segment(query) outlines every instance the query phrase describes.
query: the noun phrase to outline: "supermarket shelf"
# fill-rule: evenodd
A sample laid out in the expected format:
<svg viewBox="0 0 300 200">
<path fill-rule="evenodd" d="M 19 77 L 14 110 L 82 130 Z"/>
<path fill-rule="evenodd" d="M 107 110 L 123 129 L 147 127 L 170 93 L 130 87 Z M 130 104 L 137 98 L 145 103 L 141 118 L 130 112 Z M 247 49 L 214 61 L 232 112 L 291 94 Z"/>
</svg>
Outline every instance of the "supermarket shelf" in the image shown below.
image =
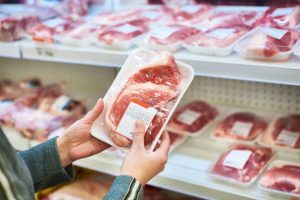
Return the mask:
<svg viewBox="0 0 300 200">
<path fill-rule="evenodd" d="M 226 57 L 218 57 L 198 55 L 192 54 L 184 50 L 175 53 L 175 57 L 180 60 L 189 64 L 194 67 L 197 76 L 202 76 L 242 80 L 293 85 L 300 86 L 300 60 L 294 57 L 290 61 L 284 62 L 270 62 L 247 60 L 241 58 L 236 54 Z M 29 41 L 23 41 L 21 44 L 22 58 L 27 59 L 69 63 L 84 64 L 96 66 L 121 67 L 131 50 L 126 51 L 108 50 L 95 47 L 73 47 L 56 44 L 51 45 L 47 44 L 43 44 L 33 43 Z"/>
<path fill-rule="evenodd" d="M 0 42 L 0 57 L 18 58 L 20 58 L 20 47 L 19 42 L 9 43 L 4 42 Z"/>
</svg>

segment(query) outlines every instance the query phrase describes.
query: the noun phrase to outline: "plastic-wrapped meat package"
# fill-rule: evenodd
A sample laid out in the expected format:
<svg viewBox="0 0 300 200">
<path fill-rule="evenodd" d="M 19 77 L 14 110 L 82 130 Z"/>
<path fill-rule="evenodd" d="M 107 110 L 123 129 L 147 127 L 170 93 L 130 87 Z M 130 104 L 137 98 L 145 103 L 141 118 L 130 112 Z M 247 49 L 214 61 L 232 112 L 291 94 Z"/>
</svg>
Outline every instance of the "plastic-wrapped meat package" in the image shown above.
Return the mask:
<svg viewBox="0 0 300 200">
<path fill-rule="evenodd" d="M 165 51 L 161 52 L 156 52 L 144 49 L 137 49 L 129 56 L 115 80 L 104 98 L 104 101 L 106 106 L 104 111 L 93 124 L 91 132 L 94 136 L 118 148 L 127 150 L 131 144 L 134 125 L 138 118 L 144 121 L 146 131 L 145 136 L 145 143 L 147 150 L 152 151 L 154 148 L 161 134 L 176 106 L 194 77 L 193 69 L 189 66 L 183 63 L 175 61 L 174 57 L 170 53 Z"/>
<path fill-rule="evenodd" d="M 272 162 L 267 170 L 262 176 L 259 182 L 259 186 L 263 189 L 269 192 L 280 194 L 284 194 L 284 195 L 300 197 L 300 164 L 298 163 L 289 162 L 281 160 L 277 160 L 273 162 Z"/>
<path fill-rule="evenodd" d="M 168 130 L 175 133 L 180 134 L 192 136 L 196 136 L 200 134 L 207 125 L 211 122 L 217 117 L 219 113 L 218 109 L 211 105 L 203 101 L 194 101 L 182 106 L 175 111 L 170 120 L 167 126 L 167 130 Z"/>
<path fill-rule="evenodd" d="M 295 46 L 295 47 L 293 51 L 294 55 L 298 57 L 299 59 L 300 57 L 300 39 Z"/>
<path fill-rule="evenodd" d="M 300 25 L 300 6 L 295 6 L 297 7 L 290 7 L 284 8 L 272 7 L 265 11 L 264 15 L 261 21 L 259 22 L 267 26 L 276 27 L 276 28 L 281 27 L 290 28 L 294 28 Z"/>
<path fill-rule="evenodd" d="M 84 24 L 83 24 L 73 30 L 62 36 L 56 37 L 56 38 L 60 43 L 73 46 L 89 46 L 93 44 L 97 39 L 97 36 L 101 30 L 101 26 L 99 25 L 86 23 Z"/>
<path fill-rule="evenodd" d="M 137 17 L 140 18 L 142 18 L 150 22 L 156 22 L 156 23 L 161 21 L 164 22 L 166 21 L 164 20 L 168 20 L 167 19 L 166 15 L 161 8 L 152 8 L 150 9 L 141 9 L 140 12 Z"/>
<path fill-rule="evenodd" d="M 54 43 L 55 41 L 55 37 L 57 36 L 61 36 L 66 34 L 77 27 L 83 22 L 81 21 L 74 21 L 68 20 L 61 18 L 54 18 L 56 19 L 51 19 L 37 24 L 30 28 L 26 31 L 29 37 L 34 41 L 41 42 Z"/>
<path fill-rule="evenodd" d="M 292 49 L 299 38 L 299 34 L 295 31 L 289 30 L 266 27 L 259 27 L 251 33 L 248 37 L 243 40 L 236 46 L 235 50 L 243 57 L 249 59 L 267 60 L 280 61 L 285 61 L 289 59 L 292 53 Z"/>
<path fill-rule="evenodd" d="M 187 138 L 187 136 L 177 134 L 177 133 L 172 132 L 168 131 L 169 136 L 170 140 L 170 148 L 169 153 L 171 153 L 184 142 Z"/>
<path fill-rule="evenodd" d="M 92 22 L 93 24 L 97 24 L 103 26 L 111 26 L 124 23 L 130 21 L 138 19 L 142 19 L 140 18 L 141 10 L 139 9 L 130 9 L 128 10 L 121 10 L 117 12 L 113 12 L 105 13 L 100 14 L 93 17 Z"/>
<path fill-rule="evenodd" d="M 71 15 L 80 16 L 84 16 L 88 14 L 89 8 L 89 0 L 63 0 L 63 2 L 62 2 L 56 6 L 56 10 L 62 15 L 68 15 L 73 16 Z"/>
<path fill-rule="evenodd" d="M 143 34 L 148 31 L 148 22 L 142 19 L 137 19 L 139 20 L 134 20 L 123 23 L 109 27 L 103 29 L 98 35 L 96 44 L 102 47 L 104 47 L 116 49 L 127 49 L 131 48 L 134 44 L 134 40 L 139 36 Z"/>
<path fill-rule="evenodd" d="M 239 183 L 243 186 L 248 186 L 252 184 L 267 165 L 274 155 L 274 154 L 270 148 L 256 146 L 252 146 L 243 144 L 236 144 L 238 145 L 231 146 L 226 152 L 222 154 L 212 167 L 211 172 L 215 177 L 235 183 Z"/>
<path fill-rule="evenodd" d="M 237 27 L 235 28 L 218 28 L 212 29 L 204 33 L 200 33 L 192 36 L 188 38 L 184 41 L 183 46 L 188 50 L 193 53 L 208 55 L 222 56 L 226 56 L 230 55 L 233 51 L 234 50 L 234 46 L 242 39 L 242 37 L 246 35 L 250 29 L 245 27 Z"/>
<path fill-rule="evenodd" d="M 212 134 L 213 138 L 218 139 L 229 141 L 236 141 L 251 142 L 255 141 L 258 136 L 265 132 L 268 126 L 268 123 L 266 119 L 253 113 L 247 112 L 235 112 L 228 115 L 222 120 L 219 122 L 215 130 Z"/>
<path fill-rule="evenodd" d="M 165 12 L 169 14 L 171 17 L 171 23 L 175 23 L 188 24 L 198 21 L 204 18 L 209 16 L 214 9 L 214 7 L 210 5 L 206 4 L 199 4 L 197 5 L 187 5 L 175 7 L 164 7 Z"/>
<path fill-rule="evenodd" d="M 268 129 L 264 134 L 260 136 L 259 141 L 262 145 L 273 146 L 282 147 L 282 149 L 299 150 L 300 148 L 300 115 L 298 114 L 290 114 L 292 115 L 278 117 L 274 120 L 273 120 Z"/>
<path fill-rule="evenodd" d="M 39 22 L 39 17 L 37 16 L 25 14 L 17 14 L 13 16 L 10 16 L 0 19 L 0 40 L 2 41 L 9 42 L 18 40 L 24 37 L 25 35 L 25 30 L 33 25 L 38 22 Z"/>
<path fill-rule="evenodd" d="M 180 49 L 182 45 L 182 41 L 191 36 L 201 32 L 201 30 L 192 27 L 180 25 L 169 25 L 165 26 L 162 26 L 154 28 L 154 26 L 152 29 L 149 33 L 145 35 L 145 37 L 140 40 L 136 41 L 138 45 L 141 46 L 155 50 L 166 50 L 172 52 L 176 51 Z"/>
</svg>

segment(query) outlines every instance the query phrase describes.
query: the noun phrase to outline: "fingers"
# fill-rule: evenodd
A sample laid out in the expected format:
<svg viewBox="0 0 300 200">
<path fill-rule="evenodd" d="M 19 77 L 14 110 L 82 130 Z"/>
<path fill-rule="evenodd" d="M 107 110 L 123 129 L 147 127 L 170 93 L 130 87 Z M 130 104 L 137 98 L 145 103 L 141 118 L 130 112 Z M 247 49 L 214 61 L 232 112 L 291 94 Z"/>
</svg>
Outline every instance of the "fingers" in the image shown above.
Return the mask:
<svg viewBox="0 0 300 200">
<path fill-rule="evenodd" d="M 84 120 L 86 123 L 90 123 L 94 122 L 101 113 L 104 107 L 104 103 L 102 99 L 103 98 L 99 98 L 95 106 L 84 116 L 82 120 Z"/>
<path fill-rule="evenodd" d="M 135 124 L 133 139 L 132 149 L 146 150 L 145 149 L 144 144 L 144 140 L 145 128 L 144 124 L 142 120 L 137 120 Z"/>
<path fill-rule="evenodd" d="M 161 137 L 161 142 L 159 148 L 156 150 L 162 152 L 167 155 L 168 155 L 170 147 L 170 139 L 168 133 L 165 131 L 164 131 Z"/>
</svg>

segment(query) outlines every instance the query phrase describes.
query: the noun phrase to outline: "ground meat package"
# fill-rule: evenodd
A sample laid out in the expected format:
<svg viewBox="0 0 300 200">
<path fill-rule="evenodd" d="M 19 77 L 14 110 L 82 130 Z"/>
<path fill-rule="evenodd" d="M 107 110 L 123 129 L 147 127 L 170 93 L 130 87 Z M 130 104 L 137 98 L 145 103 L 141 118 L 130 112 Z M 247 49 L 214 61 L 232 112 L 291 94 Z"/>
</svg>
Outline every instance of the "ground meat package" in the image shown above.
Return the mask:
<svg viewBox="0 0 300 200">
<path fill-rule="evenodd" d="M 225 114 L 216 125 L 215 129 L 211 135 L 213 139 L 218 140 L 224 142 L 232 143 L 236 142 L 249 143 L 253 143 L 257 140 L 258 136 L 264 133 L 267 129 L 268 125 L 272 118 L 270 114 L 261 113 L 257 112 L 251 112 L 247 110 L 233 110 Z"/>
<path fill-rule="evenodd" d="M 279 194 L 283 196 L 289 197 L 290 196 L 300 197 L 300 163 L 297 163 L 280 160 L 274 160 L 270 165 L 266 171 L 262 176 L 259 181 L 259 187 L 264 190 L 271 193 Z"/>
<path fill-rule="evenodd" d="M 213 165 L 211 169 L 211 175 L 215 178 L 235 184 L 244 187 L 248 187 L 254 183 L 259 175 L 265 168 L 274 156 L 275 155 L 271 148 L 241 144 L 237 144 L 230 147 L 227 151 L 222 154 L 219 158 Z"/>
<path fill-rule="evenodd" d="M 268 128 L 267 131 L 258 138 L 258 141 L 261 145 L 271 147 L 275 147 L 276 149 L 291 152 L 300 152 L 300 115 L 298 114 L 289 114 L 291 115 L 283 116 L 279 116 L 274 119 Z"/>
<path fill-rule="evenodd" d="M 192 67 L 179 61 L 175 61 L 173 55 L 166 51 L 156 52 L 145 49 L 135 49 L 125 62 L 116 78 L 104 98 L 105 107 L 103 112 L 94 123 L 91 131 L 92 135 L 111 145 L 121 149 L 128 150 L 132 142 L 132 136 L 135 123 L 137 119 L 143 120 L 146 128 L 145 139 L 145 143 L 147 150 L 152 151 L 160 137 L 168 121 L 186 90 L 190 84 L 194 76 L 194 72 Z"/>
<path fill-rule="evenodd" d="M 184 135 L 193 136 L 197 136 L 199 135 L 207 129 L 211 123 L 219 114 L 219 109 L 203 101 L 194 101 L 180 107 L 175 111 L 170 120 L 166 128 L 167 130 L 177 134 Z"/>
</svg>

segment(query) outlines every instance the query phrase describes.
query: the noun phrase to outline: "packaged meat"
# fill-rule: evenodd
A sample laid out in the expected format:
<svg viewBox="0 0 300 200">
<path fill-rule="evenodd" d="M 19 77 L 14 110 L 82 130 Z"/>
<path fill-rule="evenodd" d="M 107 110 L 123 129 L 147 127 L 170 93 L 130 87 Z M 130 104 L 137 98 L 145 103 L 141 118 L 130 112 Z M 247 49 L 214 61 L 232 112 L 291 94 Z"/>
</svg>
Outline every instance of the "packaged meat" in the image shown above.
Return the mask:
<svg viewBox="0 0 300 200">
<path fill-rule="evenodd" d="M 265 11 L 264 15 L 261 21 L 261 23 L 262 23 L 267 26 L 274 27 L 294 28 L 300 25 L 300 6 L 295 6 L 297 7 L 288 7 L 284 8 L 272 7 Z"/>
<path fill-rule="evenodd" d="M 29 38 L 34 41 L 39 42 L 54 43 L 55 41 L 55 37 L 57 36 L 61 36 L 76 28 L 83 21 L 75 21 L 67 20 L 63 18 L 54 18 L 56 19 L 51 19 L 37 24 L 30 28 L 26 31 L 28 35 Z"/>
<path fill-rule="evenodd" d="M 235 141 L 246 142 L 254 142 L 258 136 L 265 132 L 268 126 L 268 121 L 267 117 L 262 115 L 250 112 L 243 111 L 237 112 L 232 112 L 226 115 L 217 125 L 215 130 L 213 131 L 212 136 L 214 139 L 231 142 L 237 142 Z"/>
<path fill-rule="evenodd" d="M 145 141 L 146 149 L 152 151 L 156 144 L 171 115 L 193 78 L 194 72 L 191 67 L 174 59 L 173 55 L 167 52 L 156 52 L 144 49 L 136 49 L 127 59 L 117 77 L 108 91 L 104 98 L 105 105 L 105 110 L 93 124 L 91 132 L 94 136 L 113 146 L 127 150 L 131 144 L 132 140 L 132 134 L 135 122 L 138 119 L 143 120 L 146 128 Z"/>
<path fill-rule="evenodd" d="M 134 40 L 139 36 L 143 34 L 148 31 L 148 22 L 142 19 L 137 19 L 139 20 L 134 20 L 105 28 L 104 29 L 104 30 L 99 33 L 97 38 L 96 45 L 103 47 L 115 49 L 127 49 L 131 48 L 134 44 Z"/>
<path fill-rule="evenodd" d="M 300 57 L 300 39 L 295 46 L 295 47 L 293 51 L 294 55 L 298 57 L 299 59 Z"/>
<path fill-rule="evenodd" d="M 136 41 L 136 43 L 140 46 L 148 48 L 155 50 L 166 50 L 172 52 L 176 51 L 180 49 L 182 45 L 182 41 L 187 38 L 191 36 L 201 32 L 200 30 L 192 27 L 180 25 L 168 25 L 166 26 L 154 27 L 153 26 L 151 31 L 142 38 L 141 39 Z"/>
<path fill-rule="evenodd" d="M 56 37 L 57 41 L 60 43 L 73 46 L 89 46 L 93 45 L 96 40 L 97 40 L 97 36 L 99 33 L 101 29 L 101 26 L 99 25 L 87 23 L 86 23 L 84 24 L 83 24 L 73 30 L 72 30 L 66 34 Z"/>
<path fill-rule="evenodd" d="M 184 41 L 183 46 L 189 51 L 193 53 L 200 54 L 216 56 L 226 56 L 230 55 L 233 51 L 234 50 L 234 46 L 248 33 L 250 29 L 245 27 L 237 27 L 235 28 L 217 28 L 210 30 L 205 33 L 200 33 L 192 36 L 188 38 Z"/>
<path fill-rule="evenodd" d="M 222 154 L 212 167 L 211 172 L 212 175 L 217 178 L 234 183 L 236 183 L 241 186 L 250 186 L 254 182 L 270 161 L 273 158 L 274 154 L 271 148 L 256 146 L 252 146 L 244 144 L 237 144 L 230 147 L 226 152 Z"/>
<path fill-rule="evenodd" d="M 183 143 L 187 138 L 187 136 L 181 135 L 168 131 L 168 132 L 170 139 L 170 144 L 171 144 L 170 148 L 169 153 L 171 153 Z"/>
<path fill-rule="evenodd" d="M 56 7 L 56 11 L 62 15 L 71 15 L 84 16 L 88 14 L 89 8 L 89 0 L 64 0 L 57 6 Z"/>
<path fill-rule="evenodd" d="M 235 49 L 242 57 L 249 59 L 267 60 L 278 61 L 285 61 L 289 59 L 292 53 L 292 50 L 300 35 L 296 31 L 281 29 L 266 27 L 259 27 L 252 33 L 238 44 Z"/>
<path fill-rule="evenodd" d="M 284 150 L 292 150 L 299 151 L 300 147 L 300 115 L 298 114 L 292 114 L 290 115 L 277 117 L 275 120 L 274 119 L 265 133 L 259 137 L 259 140 L 260 144 L 273 147 L 276 146 L 276 148 Z"/>
<path fill-rule="evenodd" d="M 203 101 L 194 101 L 182 106 L 175 111 L 170 120 L 166 128 L 169 131 L 176 133 L 176 134 L 192 136 L 197 136 L 203 132 L 208 126 L 219 114 L 219 110 L 215 107 Z"/>
<path fill-rule="evenodd" d="M 114 12 L 104 13 L 97 15 L 92 18 L 92 23 L 95 24 L 103 26 L 112 26 L 128 22 L 134 20 L 139 19 L 140 9 L 127 9 L 125 10 L 119 10 L 118 12 Z"/>
<path fill-rule="evenodd" d="M 188 5 L 172 7 L 165 7 L 164 9 L 170 16 L 171 14 L 171 23 L 190 24 L 196 21 L 198 21 L 209 16 L 214 9 L 214 7 L 210 5 L 206 4 L 200 4 L 196 5 Z"/>
<path fill-rule="evenodd" d="M 259 186 L 264 190 L 272 193 L 279 194 L 287 196 L 291 196 L 300 197 L 300 165 L 299 163 L 289 162 L 281 160 L 274 160 L 270 165 L 267 170 L 262 176 L 259 181 Z"/>
</svg>

